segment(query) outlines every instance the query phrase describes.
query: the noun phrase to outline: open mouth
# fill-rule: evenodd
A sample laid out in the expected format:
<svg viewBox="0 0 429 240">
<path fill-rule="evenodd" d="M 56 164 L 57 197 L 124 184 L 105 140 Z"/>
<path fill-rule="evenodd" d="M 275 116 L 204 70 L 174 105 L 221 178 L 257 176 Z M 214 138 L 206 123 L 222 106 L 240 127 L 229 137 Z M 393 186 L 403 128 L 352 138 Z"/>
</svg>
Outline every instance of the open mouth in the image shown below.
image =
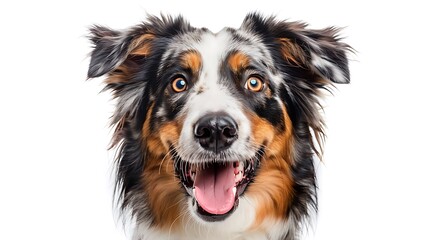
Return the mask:
<svg viewBox="0 0 429 240">
<path fill-rule="evenodd" d="M 196 164 L 187 162 L 177 157 L 175 159 L 175 168 L 176 174 L 180 179 L 188 194 L 193 197 L 193 204 L 197 204 L 197 214 L 203 219 L 207 221 L 219 221 L 224 219 L 231 214 L 235 210 L 239 203 L 239 198 L 244 192 L 248 184 L 252 182 L 254 176 L 259 164 L 259 159 L 255 159 L 243 161 L 225 162 L 213 162 Z M 262 156 L 263 149 L 257 153 L 257 156 Z"/>
</svg>

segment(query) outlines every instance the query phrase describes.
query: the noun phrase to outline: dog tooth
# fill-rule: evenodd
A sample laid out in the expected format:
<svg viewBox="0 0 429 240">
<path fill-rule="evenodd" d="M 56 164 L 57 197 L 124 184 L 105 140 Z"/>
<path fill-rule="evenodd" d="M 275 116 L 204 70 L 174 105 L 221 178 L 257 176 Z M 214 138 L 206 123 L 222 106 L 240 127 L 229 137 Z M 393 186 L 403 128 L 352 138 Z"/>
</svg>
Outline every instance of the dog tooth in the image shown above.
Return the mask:
<svg viewBox="0 0 429 240">
<path fill-rule="evenodd" d="M 236 183 L 241 181 L 243 177 L 243 173 L 244 172 L 240 171 L 235 175 L 235 181 Z"/>
<path fill-rule="evenodd" d="M 235 175 L 239 174 L 239 172 L 244 170 L 244 164 L 241 160 L 240 162 L 237 163 L 239 164 L 235 164 L 234 167 L 234 174 L 237 174 Z"/>
<path fill-rule="evenodd" d="M 237 188 L 235 187 L 234 186 L 232 190 L 234 195 L 236 195 L 237 191 Z"/>
<path fill-rule="evenodd" d="M 240 170 L 244 170 L 244 163 L 245 162 L 241 161 L 239 163 L 239 168 Z"/>
</svg>

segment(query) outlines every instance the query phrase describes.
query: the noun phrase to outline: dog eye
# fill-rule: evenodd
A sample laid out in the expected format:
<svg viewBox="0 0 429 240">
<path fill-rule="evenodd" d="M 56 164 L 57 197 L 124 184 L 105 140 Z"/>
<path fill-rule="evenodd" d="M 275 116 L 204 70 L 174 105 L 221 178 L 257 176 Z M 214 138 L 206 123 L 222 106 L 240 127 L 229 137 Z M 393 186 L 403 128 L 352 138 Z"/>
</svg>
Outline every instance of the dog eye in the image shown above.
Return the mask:
<svg viewBox="0 0 429 240">
<path fill-rule="evenodd" d="M 245 88 L 249 90 L 254 92 L 258 92 L 262 91 L 265 85 L 264 81 L 260 79 L 261 78 L 254 76 L 252 76 L 248 78 L 245 85 Z"/>
<path fill-rule="evenodd" d="M 177 77 L 171 82 L 171 86 L 174 92 L 179 93 L 184 91 L 187 90 L 188 86 L 188 84 L 184 77 Z"/>
</svg>

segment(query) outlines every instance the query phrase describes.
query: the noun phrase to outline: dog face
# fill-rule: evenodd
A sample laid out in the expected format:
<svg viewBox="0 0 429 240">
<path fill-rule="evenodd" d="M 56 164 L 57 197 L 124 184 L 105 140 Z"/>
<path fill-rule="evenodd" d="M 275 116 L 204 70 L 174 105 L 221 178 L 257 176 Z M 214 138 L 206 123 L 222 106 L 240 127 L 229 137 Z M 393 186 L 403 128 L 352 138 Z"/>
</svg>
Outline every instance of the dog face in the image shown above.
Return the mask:
<svg viewBox="0 0 429 240">
<path fill-rule="evenodd" d="M 249 14 L 239 29 L 226 28 L 217 33 L 192 27 L 180 17 L 149 17 L 149 21 L 126 31 L 116 31 L 98 26 L 91 28 L 91 39 L 94 45 L 88 74 L 90 78 L 106 75 L 106 89 L 110 89 L 118 100 L 112 123 L 116 126 L 112 145 L 119 145 L 117 168 L 117 186 L 122 208 L 130 210 L 145 236 L 168 229 L 179 234 L 186 231 L 187 221 L 202 226 L 218 227 L 220 232 L 240 235 L 252 232 L 262 232 L 265 237 L 294 239 L 296 228 L 316 205 L 315 178 L 312 156 L 319 153 L 313 140 L 323 138 L 323 122 L 319 112 L 318 92 L 333 83 L 349 83 L 349 76 L 346 54 L 350 47 L 338 41 L 336 29 L 308 30 L 303 23 L 278 21 L 273 18 L 264 18 L 256 14 Z M 280 227 L 273 231 L 273 224 Z"/>
</svg>

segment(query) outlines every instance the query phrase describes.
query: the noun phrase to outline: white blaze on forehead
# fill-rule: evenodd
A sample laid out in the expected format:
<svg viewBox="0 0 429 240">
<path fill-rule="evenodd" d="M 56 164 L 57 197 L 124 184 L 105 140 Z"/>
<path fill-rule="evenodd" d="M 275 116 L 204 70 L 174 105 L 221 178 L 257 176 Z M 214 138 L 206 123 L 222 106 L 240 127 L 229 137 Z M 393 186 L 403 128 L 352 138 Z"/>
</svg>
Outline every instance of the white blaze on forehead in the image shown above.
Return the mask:
<svg viewBox="0 0 429 240">
<path fill-rule="evenodd" d="M 199 78 L 194 87 L 190 97 L 190 103 L 189 105 L 193 111 L 202 112 L 208 111 L 213 112 L 224 111 L 233 106 L 237 108 L 238 100 L 231 97 L 230 90 L 221 84 L 220 66 L 224 60 L 226 55 L 229 51 L 229 47 L 231 43 L 230 35 L 223 31 L 217 34 L 207 33 L 203 35 L 201 41 L 194 47 L 200 54 L 202 61 L 202 67 Z"/>
<path fill-rule="evenodd" d="M 203 65 L 200 77 L 197 83 L 196 88 L 198 89 L 199 86 L 212 87 L 216 87 L 219 81 L 219 69 L 222 62 L 226 55 L 229 51 L 231 43 L 231 39 L 228 33 L 224 31 L 214 34 L 209 32 L 204 34 L 201 40 L 194 48 L 200 53 L 202 60 Z"/>
<path fill-rule="evenodd" d="M 233 79 L 222 79 L 220 72 L 220 68 L 231 48 L 232 42 L 230 34 L 226 31 L 222 31 L 217 34 L 208 32 L 203 34 L 200 41 L 191 47 L 200 53 L 202 63 L 202 67 L 198 79 L 190 90 L 189 97 L 187 102 L 181 112 L 186 116 L 179 141 L 179 152 L 181 147 L 199 149 L 201 148 L 194 139 L 194 127 L 196 122 L 202 117 L 209 113 L 220 112 L 224 112 L 233 118 L 237 122 L 239 133 L 239 137 L 231 146 L 230 150 L 238 154 L 242 151 L 248 151 L 246 141 L 250 133 L 250 123 L 244 113 L 239 99 L 233 96 L 230 89 L 227 86 L 231 84 L 222 84 L 221 81 L 233 81 Z M 183 152 L 189 152 L 189 150 L 184 149 Z M 193 161 L 191 158 L 186 160 Z"/>
</svg>

